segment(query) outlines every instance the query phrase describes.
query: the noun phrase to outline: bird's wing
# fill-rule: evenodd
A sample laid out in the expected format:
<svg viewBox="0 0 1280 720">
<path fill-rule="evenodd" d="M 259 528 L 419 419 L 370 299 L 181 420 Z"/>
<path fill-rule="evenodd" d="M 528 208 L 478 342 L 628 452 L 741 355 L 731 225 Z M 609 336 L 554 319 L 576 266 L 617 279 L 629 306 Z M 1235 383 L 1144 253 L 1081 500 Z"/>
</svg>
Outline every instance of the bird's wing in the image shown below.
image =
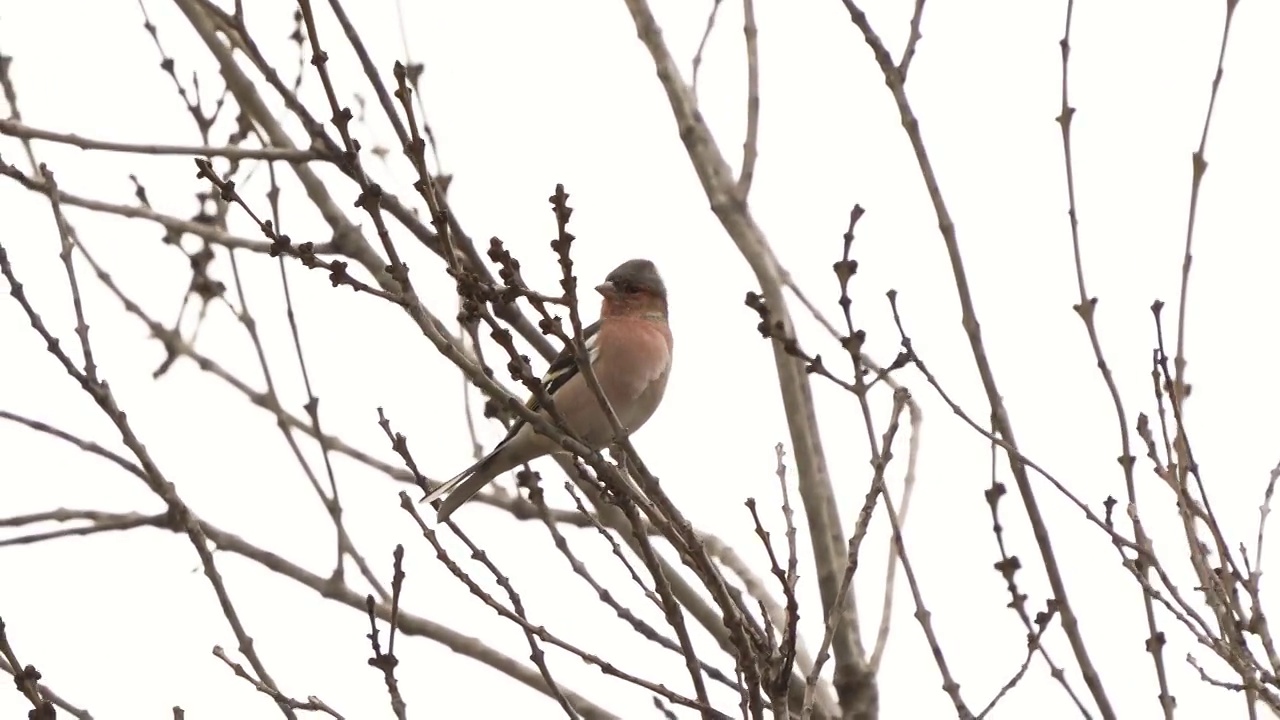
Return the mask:
<svg viewBox="0 0 1280 720">
<path fill-rule="evenodd" d="M 429 503 L 447 495 L 452 498 L 456 490 L 470 479 L 508 443 L 513 439 L 526 422 L 523 417 L 517 417 L 504 438 L 491 452 L 471 466 L 427 494 L 420 502 Z M 543 391 L 551 397 L 579 372 L 574 349 L 571 345 L 566 347 L 554 358 L 540 382 Z M 590 362 L 595 363 L 598 357 L 599 328 L 602 323 L 598 320 L 583 329 L 583 336 Z M 484 479 L 466 492 L 459 492 L 460 498 L 446 510 L 444 505 L 441 511 L 445 516 L 481 488 L 489 479 Z M 536 393 L 526 401 L 526 407 L 535 412 L 542 408 Z"/>
<path fill-rule="evenodd" d="M 567 346 L 554 358 L 540 382 L 543 391 L 551 397 L 579 372 L 575 353 L 572 346 Z M 524 418 L 516 416 L 506 436 L 483 458 L 453 478 L 437 487 L 424 498 L 422 502 L 430 502 L 449 494 L 473 474 L 515 437 L 521 428 L 527 424 Z M 598 345 L 600 324 L 599 319 L 582 330 L 589 359 L 594 364 L 598 356 Z M 542 407 L 535 393 L 526 402 L 526 407 L 536 413 Z"/>
<path fill-rule="evenodd" d="M 542 390 L 549 396 L 554 397 L 557 391 L 580 372 L 574 348 L 570 345 L 566 347 L 554 358 L 540 382 Z M 599 351 L 598 341 L 601 322 L 598 320 L 582 330 L 589 361 L 594 365 L 598 357 Z M 541 407 L 537 394 L 532 394 L 525 406 L 536 413 Z M 522 418 L 517 418 L 508 434 L 508 438 L 513 436 L 525 422 Z"/>
</svg>

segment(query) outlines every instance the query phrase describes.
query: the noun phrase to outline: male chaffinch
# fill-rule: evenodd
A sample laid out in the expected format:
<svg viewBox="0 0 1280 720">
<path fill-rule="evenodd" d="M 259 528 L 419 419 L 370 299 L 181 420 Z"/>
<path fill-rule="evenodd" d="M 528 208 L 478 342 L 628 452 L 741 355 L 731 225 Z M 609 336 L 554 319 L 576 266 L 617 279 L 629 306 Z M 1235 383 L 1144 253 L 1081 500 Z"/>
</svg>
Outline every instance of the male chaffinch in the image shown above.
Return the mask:
<svg viewBox="0 0 1280 720">
<path fill-rule="evenodd" d="M 664 395 L 672 362 L 673 339 L 668 323 L 668 304 L 665 286 L 653 262 L 643 259 L 632 259 L 615 268 L 596 289 L 602 296 L 600 319 L 583 330 L 584 340 L 593 370 L 622 427 L 630 433 L 639 429 L 654 414 Z M 444 497 L 436 516 L 442 522 L 494 478 L 544 455 L 564 451 L 556 442 L 540 434 L 521 418 L 517 418 L 504 439 L 484 458 L 429 493 L 421 502 L 429 502 Z M 595 451 L 614 441 L 612 424 L 580 371 L 572 347 L 566 347 L 552 362 L 541 381 L 542 389 L 551 397 L 568 430 Z M 537 412 L 539 403 L 535 395 L 525 405 Z"/>
</svg>

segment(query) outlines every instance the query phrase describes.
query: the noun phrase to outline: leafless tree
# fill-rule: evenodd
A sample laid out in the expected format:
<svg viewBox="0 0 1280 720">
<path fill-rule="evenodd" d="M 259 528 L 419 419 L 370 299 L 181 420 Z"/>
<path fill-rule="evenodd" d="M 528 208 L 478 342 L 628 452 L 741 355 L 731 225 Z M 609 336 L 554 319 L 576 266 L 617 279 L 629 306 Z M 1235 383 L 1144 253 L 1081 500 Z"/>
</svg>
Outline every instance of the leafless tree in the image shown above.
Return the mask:
<svg viewBox="0 0 1280 720">
<path fill-rule="evenodd" d="M 58 439 L 136 476 L 165 505 L 161 513 L 67 507 L 0 519 L 6 553 L 64 538 L 155 528 L 185 537 L 195 551 L 236 643 L 236 653 L 213 647 L 216 657 L 290 719 L 308 713 L 354 717 L 314 695 L 299 699 L 276 683 L 219 570 L 219 556 L 235 554 L 369 618 L 370 664 L 384 676 L 392 717 L 409 717 L 397 674 L 396 646 L 410 636 L 442 644 L 541 692 L 570 718 L 636 717 L 608 706 L 597 688 L 573 688 L 557 680 L 543 650 L 550 647 L 599 668 L 605 680 L 644 687 L 663 716 L 876 719 L 880 703 L 877 673 L 889 635 L 889 612 L 874 627 L 858 613 L 853 590 L 873 516 L 883 513 L 891 539 L 884 607 L 888 609 L 899 566 L 943 685 L 960 718 L 981 718 L 1040 663 L 1083 717 L 1118 717 L 1084 637 L 1040 506 L 1047 495 L 1066 497 L 1113 546 L 1146 613 L 1150 659 L 1165 718 L 1176 715 L 1163 649 L 1169 632 L 1189 636 L 1233 670 L 1233 679 L 1202 678 L 1243 695 L 1252 718 L 1260 705 L 1280 712 L 1280 666 L 1259 589 L 1263 530 L 1279 467 L 1271 474 L 1254 547 L 1236 546 L 1216 517 L 1184 423 L 1186 290 L 1208 130 L 1223 68 L 1219 59 L 1193 175 L 1177 320 L 1167 349 L 1161 303 L 1154 304 L 1153 409 L 1133 417 L 1123 403 L 1097 333 L 1076 224 L 1069 83 L 1072 0 L 1066 0 L 1062 53 L 1061 132 L 1081 321 L 1115 409 L 1125 494 L 1100 504 L 1083 501 L 1021 450 L 984 345 L 957 234 L 906 90 L 926 2 L 916 0 L 905 49 L 889 49 L 855 0 L 842 0 L 854 35 L 869 46 L 918 162 L 955 280 L 965 330 L 988 408 L 961 408 L 914 350 L 908 324 L 888 294 L 901 351 L 886 362 L 868 357 L 848 292 L 857 275 L 855 230 L 864 208 L 853 204 L 840 252 L 832 255 L 840 306 L 821 308 L 793 280 L 751 213 L 761 99 L 754 0 L 743 0 L 744 72 L 749 87 L 742 152 L 727 155 L 699 111 L 697 76 L 703 48 L 685 78 L 646 0 L 623 0 L 667 98 L 676 130 L 716 217 L 759 283 L 746 299 L 773 354 L 790 437 L 776 449 L 782 508 L 763 507 L 744 497 L 768 563 L 760 565 L 686 519 L 622 433 L 607 459 L 524 406 L 519 397 L 541 392 L 535 367 L 562 347 L 583 347 L 568 191 L 548 188 L 556 234 L 545 257 L 516 259 L 500 239 L 476 240 L 449 208 L 448 186 L 418 87 L 423 68 L 406 57 L 392 67 L 377 67 L 340 1 L 299 3 L 294 19 L 300 63 L 291 77 L 271 64 L 242 2 L 174 1 L 219 68 L 218 81 L 188 82 L 143 8 L 144 27 L 192 120 L 192 146 L 130 144 L 24 123 L 9 67 L 23 59 L 0 56 L 0 78 L 9 110 L 0 122 L 5 180 L 48 199 L 75 320 L 75 338 L 58 337 L 9 252 L 20 239 L 0 233 L 0 273 L 31 328 L 5 327 L 5 343 L 40 342 L 118 431 L 126 451 L 63 430 L 59 418 L 33 418 L 0 407 L 0 419 Z M 399 463 L 327 432 L 312 383 L 289 282 L 301 273 L 323 273 L 337 294 L 371 298 L 408 317 L 418 332 L 488 398 L 483 414 L 507 422 L 520 417 L 573 453 L 560 459 L 576 508 L 550 508 L 533 474 L 520 473 L 521 494 L 490 490 L 478 500 L 545 527 L 551 548 L 636 635 L 666 650 L 689 679 L 678 688 L 629 672 L 604 644 L 587 647 L 530 618 L 515 584 L 456 523 L 425 520 L 415 500 L 438 481 L 419 472 L 410 432 L 379 410 L 378 422 Z M 333 571 L 325 577 L 206 521 L 189 506 L 139 434 L 96 363 L 85 283 L 96 283 L 147 328 L 166 355 L 155 379 L 187 361 L 270 416 L 320 501 L 337 537 Z M 923 418 L 912 392 L 936 395 L 992 449 L 992 483 L 987 493 L 1009 605 L 1026 630 L 1025 659 L 991 700 L 964 696 L 952 649 L 939 641 L 903 539 Z M 67 216 L 68 207 L 162 227 L 163 243 L 140 252 L 185 254 L 192 274 L 177 322 L 167 322 L 114 278 Z M 97 152 L 170 158 L 174 174 L 197 173 L 198 214 L 153 205 L 140 181 L 134 204 L 111 203 L 59 186 L 56 169 L 42 164 L 37 143 L 58 143 Z M 400 508 L 421 529 L 421 543 L 396 548 L 391 565 L 368 557 L 348 532 L 333 459 L 341 455 L 401 484 Z M 404 557 L 417 553 L 435 556 L 462 585 L 527 638 L 530 664 L 492 648 L 448 624 L 405 584 Z M 810 384 L 834 383 L 861 412 L 871 469 L 853 496 L 832 486 Z M 0 662 L 39 718 L 92 716 L 73 702 L 75 678 L 43 677 L 8 640 L 0 622 Z M 264 383 L 237 374 L 198 336 L 199 320 L 212 306 L 232 313 L 255 348 Z M 1185 547 L 1157 551 L 1145 532 L 1136 488 L 1145 462 L 1169 492 L 1185 532 Z M 307 402 L 303 413 L 289 411 L 255 318 L 285 314 Z M 366 112 L 380 115 L 416 176 L 410 187 L 385 186 L 378 170 L 388 150 L 359 141 Z M 1016 509 L 1033 528 L 1036 560 L 1019 560 L 1002 538 L 1006 485 L 996 479 L 995 458 L 1005 461 L 1017 492 Z M 580 554 L 582 536 L 605 544 L 651 608 L 629 607 Z M 332 233 L 324 240 L 290 238 L 281 202 L 283 176 Z M 284 306 L 250 308 L 240 267 L 276 263 Z M 328 47 L 353 49 L 366 85 L 339 88 L 330 73 Z M 562 278 L 556 290 L 527 285 L 520 261 L 558 263 Z M 811 555 L 818 590 L 817 607 L 800 607 L 796 572 L 801 554 Z M 1024 566 L 1044 575 L 1052 594 L 1036 602 L 1018 588 Z M 432 306 L 418 289 L 444 281 L 456 287 L 456 307 Z M 797 337 L 796 312 L 818 319 L 829 337 Z M 1053 659 L 1040 641 L 1051 632 L 1066 638 L 1071 657 Z M 801 637 L 801 612 L 825 618 L 821 637 Z M 442 536 L 460 539 L 477 562 L 459 562 Z M 325 104 L 304 103 L 299 87 L 319 82 Z M 324 36 L 316 21 L 321 12 L 336 20 L 342 34 Z M 1237 0 L 1227 1 L 1221 42 L 1224 54 Z M 841 506 L 860 506 L 853 529 L 841 526 Z M 722 0 L 714 0 L 702 43 L 715 31 Z M 247 192 L 248 179 L 266 174 L 268 192 Z M 1195 588 L 1177 585 L 1187 562 L 1196 576 Z M 907 370 L 922 380 L 911 390 L 898 381 Z M 344 97 L 370 98 L 357 115 Z M 794 509 L 803 510 L 805 533 L 797 532 Z M 642 618 L 656 608 L 666 627 Z M 258 236 L 233 232 L 251 221 Z"/>
</svg>

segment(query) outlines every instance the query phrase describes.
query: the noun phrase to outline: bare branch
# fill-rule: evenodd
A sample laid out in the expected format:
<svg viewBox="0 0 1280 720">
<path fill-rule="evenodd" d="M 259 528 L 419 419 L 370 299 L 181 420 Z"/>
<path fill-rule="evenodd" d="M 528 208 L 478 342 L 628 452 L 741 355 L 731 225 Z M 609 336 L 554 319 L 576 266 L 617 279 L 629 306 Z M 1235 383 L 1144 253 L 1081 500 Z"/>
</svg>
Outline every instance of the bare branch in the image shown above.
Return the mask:
<svg viewBox="0 0 1280 720">
<path fill-rule="evenodd" d="M 123 143 L 86 138 L 75 134 L 56 132 L 28 126 L 12 120 L 0 119 L 0 135 L 26 139 L 42 140 L 89 150 L 99 150 L 111 152 L 150 155 L 177 155 L 187 157 L 193 156 L 211 158 L 217 157 L 235 160 L 252 159 L 303 163 L 326 161 L 325 157 L 317 151 L 267 148 L 247 148 L 235 146 L 213 147 Z"/>
<path fill-rule="evenodd" d="M 746 129 L 741 167 L 736 187 L 736 191 L 742 202 L 747 201 L 754 176 L 758 155 L 760 102 L 758 46 L 758 29 L 756 24 L 754 0 L 743 0 L 744 22 L 744 32 L 748 78 L 746 121 Z"/>
<path fill-rule="evenodd" d="M 845 599 L 836 600 L 844 563 L 844 540 L 816 420 L 811 388 L 801 363 L 788 355 L 778 343 L 773 343 L 774 356 L 800 482 L 800 489 L 809 525 L 822 604 L 825 612 L 846 614 L 845 619 L 831 624 L 839 629 L 832 643 L 837 659 L 836 689 L 843 706 L 859 705 L 868 688 L 874 685 L 857 642 L 857 623 Z M 737 195 L 729 168 L 704 120 L 697 111 L 696 97 L 683 80 L 646 0 L 625 0 L 642 43 L 646 46 L 670 104 L 680 137 L 713 211 L 757 277 L 776 322 L 790 328 L 779 262 L 745 204 Z"/>
<path fill-rule="evenodd" d="M 1017 447 L 1007 410 L 1004 406 L 979 329 L 979 324 L 961 254 L 956 230 L 943 196 L 903 84 L 903 78 L 884 44 L 855 0 L 841 0 L 852 20 L 873 52 L 898 109 L 901 121 L 913 149 L 938 220 L 940 232 L 949 257 L 962 311 L 962 322 L 995 422 L 996 433 L 1012 447 Z M 1046 523 L 1041 513 L 1024 464 L 1017 453 L 1009 453 L 1008 460 L 1028 516 L 1047 575 L 1062 616 L 1063 627 L 1091 693 L 1105 720 L 1114 720 L 1115 714 L 1096 668 L 1089 655 L 1054 552 Z"/>
</svg>

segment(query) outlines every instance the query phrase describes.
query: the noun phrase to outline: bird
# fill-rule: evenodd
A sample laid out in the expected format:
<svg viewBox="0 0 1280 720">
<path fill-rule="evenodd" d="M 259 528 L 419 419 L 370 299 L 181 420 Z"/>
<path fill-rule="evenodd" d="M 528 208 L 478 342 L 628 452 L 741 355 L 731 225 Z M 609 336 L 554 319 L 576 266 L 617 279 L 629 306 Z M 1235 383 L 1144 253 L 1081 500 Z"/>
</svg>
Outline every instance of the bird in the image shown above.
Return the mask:
<svg viewBox="0 0 1280 720">
<path fill-rule="evenodd" d="M 593 371 L 622 428 L 629 434 L 638 430 L 653 416 L 664 396 L 672 366 L 673 338 L 668 322 L 668 301 L 666 287 L 654 263 L 646 259 L 631 259 L 614 268 L 595 289 L 602 297 L 599 319 L 583 330 L 583 339 Z M 536 432 L 533 426 L 518 416 L 501 442 L 483 458 L 426 495 L 421 502 L 429 503 L 444 498 L 437 509 L 437 520 L 442 522 L 495 478 L 519 466 L 549 454 L 564 452 L 558 443 Z M 613 427 L 578 365 L 572 344 L 555 356 L 540 384 L 569 430 L 593 450 L 600 450 L 615 441 Z M 528 399 L 525 406 L 551 420 L 534 395 Z"/>
</svg>

